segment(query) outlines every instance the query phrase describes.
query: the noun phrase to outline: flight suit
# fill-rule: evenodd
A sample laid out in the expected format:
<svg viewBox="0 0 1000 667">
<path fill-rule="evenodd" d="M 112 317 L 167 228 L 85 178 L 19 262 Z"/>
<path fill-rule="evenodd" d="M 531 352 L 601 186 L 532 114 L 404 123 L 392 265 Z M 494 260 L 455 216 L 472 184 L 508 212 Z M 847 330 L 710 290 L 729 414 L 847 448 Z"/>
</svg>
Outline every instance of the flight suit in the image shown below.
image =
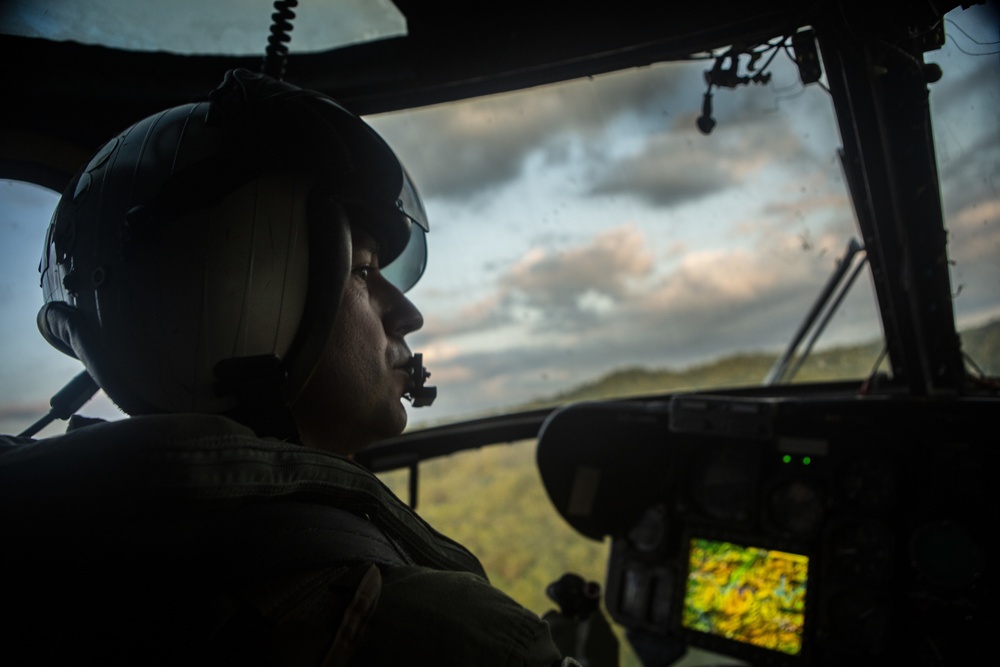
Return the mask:
<svg viewBox="0 0 1000 667">
<path fill-rule="evenodd" d="M 5 630 L 6 656 L 20 650 L 22 661 L 6 659 L 4 664 L 39 664 L 98 659 L 104 664 L 247 664 L 316 665 L 373 664 L 554 665 L 562 661 L 545 622 L 490 585 L 479 561 L 461 545 L 435 531 L 364 467 L 337 455 L 254 435 L 250 430 L 227 418 L 207 415 L 161 415 L 97 423 L 46 440 L 0 437 L 0 530 L 6 546 L 0 553 L 6 578 L 5 604 L 17 617 Z"/>
</svg>

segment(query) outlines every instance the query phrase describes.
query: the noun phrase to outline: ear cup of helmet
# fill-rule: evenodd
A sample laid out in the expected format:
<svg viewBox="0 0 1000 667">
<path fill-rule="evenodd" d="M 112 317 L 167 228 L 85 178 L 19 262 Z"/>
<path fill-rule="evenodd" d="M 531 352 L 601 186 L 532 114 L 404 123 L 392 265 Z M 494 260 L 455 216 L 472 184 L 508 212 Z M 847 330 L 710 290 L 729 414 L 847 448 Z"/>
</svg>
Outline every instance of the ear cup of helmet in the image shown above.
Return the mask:
<svg viewBox="0 0 1000 667">
<path fill-rule="evenodd" d="M 308 289 L 297 336 L 290 350 L 286 366 L 287 378 L 283 388 L 284 403 L 288 406 L 296 401 L 310 379 L 327 347 L 335 322 L 346 283 L 350 275 L 352 256 L 350 220 L 344 206 L 317 185 L 310 194 L 307 201 L 310 241 L 310 259 L 308 273 Z"/>
<path fill-rule="evenodd" d="M 310 361 L 317 359 L 330 329 L 349 270 L 349 227 L 343 210 L 312 195 L 313 183 L 292 174 L 266 174 L 231 192 L 218 206 L 190 211 L 131 234 L 125 259 L 102 263 L 105 278 L 90 293 L 82 309 L 72 304 L 40 316 L 44 336 L 74 351 L 113 400 L 131 414 L 151 412 L 228 412 L 235 407 L 239 394 L 256 390 L 264 383 L 276 383 L 293 398 L 311 372 Z M 251 364 L 230 363 L 227 378 L 219 378 L 218 363 L 234 359 L 257 359 Z M 277 365 L 262 365 L 261 358 L 275 358 Z M 267 370 L 266 380 L 247 368 Z M 64 311 L 67 307 L 80 311 L 73 316 Z"/>
</svg>

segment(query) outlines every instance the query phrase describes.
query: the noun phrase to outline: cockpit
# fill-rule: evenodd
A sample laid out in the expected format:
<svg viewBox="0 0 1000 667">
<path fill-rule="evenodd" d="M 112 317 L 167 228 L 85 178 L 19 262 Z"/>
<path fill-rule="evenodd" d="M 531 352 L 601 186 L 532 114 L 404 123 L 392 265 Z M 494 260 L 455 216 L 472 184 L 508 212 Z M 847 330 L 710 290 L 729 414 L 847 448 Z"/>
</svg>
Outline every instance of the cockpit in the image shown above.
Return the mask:
<svg viewBox="0 0 1000 667">
<path fill-rule="evenodd" d="M 53 353 L 36 332 L 38 260 L 57 195 L 97 144 L 146 113 L 209 89 L 229 66 L 261 69 L 267 47 L 287 81 L 324 91 L 364 118 L 393 146 L 423 197 L 430 221 L 427 271 L 408 295 L 426 315 L 425 327 L 410 338 L 439 392 L 431 408 L 408 407 L 409 428 L 357 457 L 440 530 L 479 553 L 494 583 L 540 614 L 553 605 L 545 586 L 569 570 L 601 585 L 603 607 L 622 639 L 622 664 L 870 665 L 892 659 L 936 666 L 980 659 L 991 630 L 988 607 L 995 593 L 985 558 L 991 542 L 1000 331 L 1000 175 L 997 4 L 782 2 L 726 7 L 630 2 L 600 9 L 564 2 L 471 6 L 458 2 L 280 2 L 234 3 L 103 2 L 70 8 L 61 3 L 11 3 L 0 12 L 0 42 L 15 100 L 0 111 L 0 278 L 9 321 L 1 338 L 0 433 L 21 433 L 51 409 L 50 400 L 81 367 Z M 58 433 L 71 413 L 118 420 L 123 413 L 100 392 L 82 406 L 72 396 L 39 435 Z"/>
</svg>

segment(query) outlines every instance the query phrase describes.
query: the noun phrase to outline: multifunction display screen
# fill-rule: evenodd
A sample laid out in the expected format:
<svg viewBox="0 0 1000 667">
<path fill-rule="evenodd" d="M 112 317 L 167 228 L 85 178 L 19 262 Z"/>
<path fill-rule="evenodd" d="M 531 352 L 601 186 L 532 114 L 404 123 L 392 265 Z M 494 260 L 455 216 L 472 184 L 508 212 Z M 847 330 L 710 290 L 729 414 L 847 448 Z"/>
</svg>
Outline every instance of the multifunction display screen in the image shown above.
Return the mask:
<svg viewBox="0 0 1000 667">
<path fill-rule="evenodd" d="M 694 538 L 691 542 L 682 618 L 682 623 L 685 628 L 792 655 L 798 654 L 802 648 L 809 558 L 804 555 L 714 540 Z"/>
</svg>

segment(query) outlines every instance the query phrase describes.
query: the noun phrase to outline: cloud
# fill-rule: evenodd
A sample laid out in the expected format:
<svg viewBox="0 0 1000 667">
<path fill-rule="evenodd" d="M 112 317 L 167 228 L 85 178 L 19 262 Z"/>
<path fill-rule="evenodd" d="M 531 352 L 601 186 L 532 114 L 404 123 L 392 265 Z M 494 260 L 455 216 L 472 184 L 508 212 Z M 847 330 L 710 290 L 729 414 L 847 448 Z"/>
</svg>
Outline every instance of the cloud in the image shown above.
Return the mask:
<svg viewBox="0 0 1000 667">
<path fill-rule="evenodd" d="M 967 318 L 978 319 L 989 313 L 996 316 L 996 293 L 1000 285 L 1000 264 L 996 261 L 1000 251 L 1000 198 L 995 197 L 991 200 L 971 202 L 951 215 L 948 220 L 948 254 L 951 264 L 950 269 L 951 287 L 955 298 L 953 304 L 957 316 L 961 319 Z"/>
<path fill-rule="evenodd" d="M 441 337 L 454 336 L 477 331 L 489 331 L 500 327 L 510 322 L 509 315 L 503 310 L 502 305 L 505 294 L 501 291 L 494 291 L 474 302 L 461 307 L 456 315 L 451 316 L 429 315 L 425 318 L 425 324 L 421 331 L 421 336 L 432 340 Z"/>
<path fill-rule="evenodd" d="M 428 317 L 420 336 L 433 341 L 439 337 L 495 331 L 505 326 L 528 324 L 535 331 L 573 331 L 582 324 L 604 316 L 615 309 L 617 303 L 626 299 L 636 283 L 652 272 L 654 257 L 642 232 L 634 225 L 624 225 L 597 234 L 586 243 L 558 251 L 536 245 L 498 277 L 495 289 L 471 304 L 464 305 L 455 315 L 448 317 Z"/>
<path fill-rule="evenodd" d="M 997 184 L 1000 180 L 1000 128 L 995 128 L 989 131 L 982 132 L 974 142 L 963 144 L 949 138 L 948 142 L 937 138 L 935 145 L 939 154 L 944 154 L 939 160 L 939 179 L 942 191 L 944 212 L 947 218 L 957 214 L 968 205 L 969 201 L 988 201 L 1000 196 Z M 947 131 L 943 129 L 938 133 Z"/>
<path fill-rule="evenodd" d="M 0 220 L 3 226 L 14 225 L 18 223 L 17 216 L 24 215 L 32 215 L 34 211 L 41 209 L 51 211 L 60 195 L 46 188 L 29 183 L 6 180 L 0 180 L 0 191 L 4 204 L 0 209 Z"/>
<path fill-rule="evenodd" d="M 762 209 L 762 214 L 774 218 L 782 225 L 795 220 L 802 220 L 819 212 L 850 213 L 851 209 L 844 196 L 821 192 L 820 193 L 786 199 L 769 201 Z"/>
<path fill-rule="evenodd" d="M 563 292 L 563 307 L 546 310 L 544 320 L 536 323 L 537 334 L 511 337 L 507 348 L 478 350 L 457 346 L 450 357 L 427 362 L 440 384 L 438 415 L 476 414 L 486 406 L 514 405 L 554 395 L 618 368 L 629 366 L 684 368 L 734 351 L 777 350 L 784 347 L 792 337 L 831 269 L 830 261 L 799 250 L 795 260 L 751 250 L 714 251 L 691 254 L 670 274 L 654 281 L 646 279 L 623 291 L 622 298 L 614 300 L 614 309 L 606 313 L 587 313 L 591 320 L 584 325 L 582 313 L 571 310 L 572 300 Z M 851 324 L 866 317 L 871 325 L 872 311 L 858 311 L 856 304 L 846 303 L 839 318 Z M 544 283 L 552 292 L 547 299 L 557 299 L 559 280 Z M 865 298 L 863 290 L 853 296 Z"/>
<path fill-rule="evenodd" d="M 696 130 L 692 115 L 670 128 L 653 135 L 638 153 L 615 160 L 607 160 L 593 172 L 589 191 L 590 195 L 632 195 L 656 207 L 669 207 L 703 198 L 728 189 L 741 186 L 769 165 L 778 164 L 790 166 L 807 161 L 810 154 L 795 134 L 780 128 L 781 118 L 775 114 L 748 113 L 744 110 L 756 107 L 751 96 L 742 113 L 730 119 L 727 125 L 706 136 Z"/>
<path fill-rule="evenodd" d="M 641 231 L 637 227 L 629 225 L 615 228 L 597 234 L 588 244 L 557 253 L 536 247 L 523 259 L 512 266 L 500 282 L 502 288 L 519 291 L 531 305 L 544 308 L 559 307 L 573 302 L 585 293 L 602 294 L 612 298 L 626 297 L 630 280 L 647 275 L 652 270 L 653 258 Z"/>
<path fill-rule="evenodd" d="M 430 337 L 515 323 L 514 309 L 527 307 L 538 316 L 529 323 L 536 333 L 576 332 L 583 324 L 589 324 L 588 336 L 600 336 L 601 327 L 620 335 L 625 332 L 615 322 L 624 322 L 630 330 L 653 329 L 676 317 L 686 318 L 706 311 L 731 313 L 731 308 L 753 307 L 767 299 L 785 298 L 789 292 L 806 293 L 811 299 L 835 265 L 832 256 L 839 256 L 844 242 L 838 230 L 821 231 L 807 238 L 779 226 L 757 227 L 754 246 L 692 250 L 677 258 L 674 247 L 663 248 L 663 255 L 675 256 L 676 261 L 668 272 L 654 273 L 657 253 L 639 229 L 629 224 L 599 233 L 585 243 L 557 252 L 536 247 L 499 277 L 496 290 L 462 311 L 451 326 L 430 327 L 426 333 Z"/>
<path fill-rule="evenodd" d="M 745 249 L 723 250 L 719 249 L 691 253 L 685 256 L 676 270 L 645 296 L 636 306 L 635 310 L 649 313 L 658 312 L 690 312 L 704 309 L 710 303 L 712 309 L 723 309 L 738 303 L 751 301 L 775 287 L 779 282 L 779 274 L 774 265 L 764 260 L 760 254 L 754 254 Z"/>
<path fill-rule="evenodd" d="M 462 102 L 366 118 L 383 135 L 408 167 L 425 197 L 468 198 L 508 183 L 520 175 L 524 161 L 531 153 L 542 150 L 555 159 L 564 154 L 565 143 L 570 136 L 600 137 L 616 118 L 629 114 L 662 118 L 671 106 L 670 96 L 690 74 L 690 66 L 670 64 L 567 82 L 547 87 L 468 100 Z"/>
<path fill-rule="evenodd" d="M 691 250 L 657 274 L 655 262 L 671 249 L 654 247 L 637 227 L 623 224 L 558 252 L 538 246 L 498 277 L 495 289 L 450 321 L 445 320 L 420 332 L 420 349 L 441 388 L 439 413 L 470 414 L 486 405 L 510 405 L 554 394 L 615 368 L 629 365 L 685 367 L 735 350 L 778 349 L 787 344 L 833 268 L 835 260 L 821 249 L 837 245 L 838 253 L 843 240 L 838 233 L 816 232 L 808 249 L 797 234 L 779 226 L 760 231 L 746 247 Z M 868 298 L 863 288 L 847 302 L 838 318 L 850 324 L 865 319 L 872 326 L 873 313 L 856 305 Z M 526 309 L 535 316 L 519 323 L 518 312 Z M 487 345 L 477 344 L 476 336 L 492 336 Z"/>
<path fill-rule="evenodd" d="M 0 404 L 0 423 L 13 422 L 32 422 L 49 412 L 49 405 L 47 401 L 39 400 L 32 403 L 16 403 Z M 7 433 L 7 430 L 0 430 L 0 433 Z"/>
<path fill-rule="evenodd" d="M 681 137 L 662 135 L 653 139 L 639 155 L 606 165 L 604 172 L 593 181 L 589 194 L 594 195 L 632 194 L 655 206 L 670 206 L 703 197 L 732 186 L 738 183 L 736 176 L 726 165 L 710 156 L 704 151 L 686 150 Z"/>
<path fill-rule="evenodd" d="M 753 86 L 715 92 L 717 128 L 708 138 L 696 130 L 695 119 L 700 113 L 706 62 L 683 62 L 663 64 L 518 92 L 367 118 L 400 155 L 426 198 L 442 197 L 458 201 L 473 199 L 495 191 L 522 175 L 529 155 L 542 155 L 547 170 L 572 164 L 587 173 L 584 186 L 591 195 L 631 195 L 659 207 L 698 199 L 740 183 L 776 159 L 790 164 L 806 157 L 812 147 L 788 131 L 785 114 L 777 113 L 791 96 L 778 93 L 778 86 Z M 778 82 L 798 83 L 796 70 L 779 57 L 771 67 Z M 613 151 L 625 125 L 629 125 L 637 148 L 625 157 Z M 830 106 L 823 95 L 805 95 L 794 104 Z"/>
<path fill-rule="evenodd" d="M 984 261 L 993 262 L 1000 253 L 1000 198 L 991 200 L 971 203 L 954 214 L 949 221 L 949 256 L 964 261 Z"/>
</svg>

